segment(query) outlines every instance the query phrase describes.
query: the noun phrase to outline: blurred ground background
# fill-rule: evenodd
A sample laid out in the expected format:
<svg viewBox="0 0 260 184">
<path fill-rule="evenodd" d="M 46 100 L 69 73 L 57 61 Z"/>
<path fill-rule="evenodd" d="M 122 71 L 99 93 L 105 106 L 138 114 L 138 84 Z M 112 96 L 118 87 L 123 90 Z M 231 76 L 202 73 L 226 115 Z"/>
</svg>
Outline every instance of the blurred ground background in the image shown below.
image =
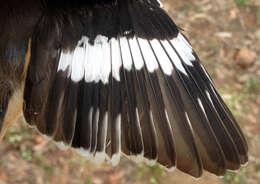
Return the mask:
<svg viewBox="0 0 260 184">
<path fill-rule="evenodd" d="M 240 170 L 237 174 L 231 173 L 227 173 L 225 177 L 221 179 L 207 173 L 206 172 L 200 180 L 195 180 L 188 176 L 177 171 L 170 173 L 166 173 L 159 166 L 149 167 L 142 165 L 137 165 L 127 160 L 123 160 L 119 166 L 115 168 L 105 165 L 97 166 L 81 158 L 72 151 L 61 151 L 52 144 L 47 142 L 43 139 L 33 130 L 29 129 L 23 121 L 10 129 L 3 142 L 0 143 L 0 184 L 107 184 L 158 184 L 162 183 L 191 184 L 204 184 L 208 183 L 221 184 L 225 183 L 234 184 L 260 184 L 260 0 L 163 0 L 164 7 L 170 14 L 177 25 L 184 29 L 187 36 L 214 80 L 221 94 L 236 117 L 244 132 L 248 140 L 250 151 L 249 163 L 247 167 Z"/>
</svg>

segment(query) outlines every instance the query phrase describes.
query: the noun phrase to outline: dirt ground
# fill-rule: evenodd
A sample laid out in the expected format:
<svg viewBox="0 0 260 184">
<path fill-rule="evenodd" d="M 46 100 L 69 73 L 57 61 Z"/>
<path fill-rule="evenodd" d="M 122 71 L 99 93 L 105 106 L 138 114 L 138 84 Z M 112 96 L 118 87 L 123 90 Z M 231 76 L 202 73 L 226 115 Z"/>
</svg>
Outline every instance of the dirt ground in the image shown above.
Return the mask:
<svg viewBox="0 0 260 184">
<path fill-rule="evenodd" d="M 184 30 L 184 34 L 189 38 L 193 46 L 215 82 L 221 94 L 236 117 L 246 136 L 249 144 L 250 153 L 248 165 L 237 173 L 227 173 L 224 178 L 218 178 L 206 172 L 201 179 L 196 180 L 178 171 L 167 173 L 158 166 L 150 167 L 143 165 L 137 165 L 128 160 L 123 159 L 118 167 L 114 168 L 104 164 L 99 166 L 93 164 L 81 158 L 72 151 L 61 151 L 56 146 L 51 143 L 47 142 L 33 130 L 27 127 L 23 120 L 17 125 L 11 128 L 8 133 L 3 142 L 0 143 L 0 184 L 104 184 L 166 184 L 170 183 L 177 184 L 206 184 L 210 183 L 219 184 L 227 183 L 234 184 L 260 184 L 260 0 L 163 0 L 164 8 L 169 12 L 176 24 Z"/>
</svg>

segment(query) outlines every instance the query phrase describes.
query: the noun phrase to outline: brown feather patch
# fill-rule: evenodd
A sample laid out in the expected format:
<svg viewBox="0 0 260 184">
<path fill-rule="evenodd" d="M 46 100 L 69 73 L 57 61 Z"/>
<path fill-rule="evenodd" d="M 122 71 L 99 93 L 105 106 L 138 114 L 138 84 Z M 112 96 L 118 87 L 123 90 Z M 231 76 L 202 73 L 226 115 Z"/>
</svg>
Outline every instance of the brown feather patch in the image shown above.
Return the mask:
<svg viewBox="0 0 260 184">
<path fill-rule="evenodd" d="M 22 115 L 23 103 L 23 99 L 24 85 L 28 68 L 30 62 L 31 54 L 31 40 L 29 40 L 27 50 L 24 61 L 24 65 L 23 72 L 21 76 L 22 82 L 19 86 L 18 89 L 15 90 L 8 103 L 7 110 L 3 121 L 3 125 L 0 134 L 0 140 L 2 140 L 2 139 L 6 133 L 6 132 L 10 126 L 17 122 Z"/>
<path fill-rule="evenodd" d="M 22 78 L 24 81 L 26 79 L 26 75 L 28 70 L 29 62 L 30 64 L 31 52 L 31 39 L 29 39 L 28 43 L 28 47 L 26 48 L 28 48 L 26 53 L 24 67 L 23 71 Z"/>
<path fill-rule="evenodd" d="M 21 116 L 22 115 L 23 99 L 23 94 L 24 84 L 23 84 L 21 89 L 15 91 L 11 98 L 10 98 L 7 109 L 3 123 L 2 129 L 0 133 L 0 140 L 2 140 L 2 139 L 6 133 L 7 129 L 15 123 L 16 123 Z"/>
</svg>

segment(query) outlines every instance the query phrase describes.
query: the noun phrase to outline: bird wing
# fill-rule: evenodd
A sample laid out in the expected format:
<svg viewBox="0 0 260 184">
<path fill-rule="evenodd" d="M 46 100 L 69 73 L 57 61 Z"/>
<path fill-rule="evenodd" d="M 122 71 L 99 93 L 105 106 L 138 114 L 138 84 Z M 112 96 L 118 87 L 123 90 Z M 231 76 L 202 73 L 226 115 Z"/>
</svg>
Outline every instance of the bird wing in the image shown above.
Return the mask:
<svg viewBox="0 0 260 184">
<path fill-rule="evenodd" d="M 155 0 L 125 0 L 109 1 L 101 0 L 84 3 L 77 3 L 70 5 L 71 0 L 61 5 L 49 0 L 44 6 L 44 12 L 33 33 L 31 47 L 31 59 L 27 75 L 24 99 L 25 99 L 24 115 L 29 124 L 64 148 L 72 147 L 80 154 L 87 158 L 99 163 L 106 160 L 116 165 L 123 154 L 138 162 L 144 162 L 152 165 L 158 163 L 170 170 L 176 168 L 195 177 L 200 177 L 203 169 L 220 176 L 224 174 L 226 170 L 238 170 L 241 164 L 246 164 L 248 147 L 244 137 L 236 121 L 218 93 L 211 79 L 188 41 L 175 24 Z"/>
</svg>

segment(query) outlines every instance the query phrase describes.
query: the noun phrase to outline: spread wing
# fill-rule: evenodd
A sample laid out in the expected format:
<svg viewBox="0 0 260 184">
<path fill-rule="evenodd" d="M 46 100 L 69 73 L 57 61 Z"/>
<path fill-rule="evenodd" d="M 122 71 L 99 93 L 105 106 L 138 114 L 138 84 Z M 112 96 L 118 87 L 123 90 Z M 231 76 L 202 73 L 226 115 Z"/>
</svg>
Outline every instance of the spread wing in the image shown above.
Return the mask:
<svg viewBox="0 0 260 184">
<path fill-rule="evenodd" d="M 176 167 L 182 171 L 196 177 L 201 176 L 203 169 L 218 175 L 223 175 L 227 169 L 236 170 L 243 164 L 247 163 L 247 143 L 236 121 L 216 90 L 212 81 L 187 39 L 161 7 L 158 0 L 137 0 L 98 1 L 85 3 L 75 2 L 72 6 L 69 1 L 65 1 L 62 5 L 49 1 L 44 5 L 45 11 L 35 30 L 32 40 L 31 59 L 26 82 L 24 115 L 29 124 L 36 127 L 40 132 L 53 140 L 59 145 L 65 148 L 72 147 L 85 157 L 99 163 L 107 160 L 114 165 L 118 163 L 122 154 L 126 155 L 138 162 L 142 161 L 152 165 L 158 163 L 170 170 Z"/>
</svg>

